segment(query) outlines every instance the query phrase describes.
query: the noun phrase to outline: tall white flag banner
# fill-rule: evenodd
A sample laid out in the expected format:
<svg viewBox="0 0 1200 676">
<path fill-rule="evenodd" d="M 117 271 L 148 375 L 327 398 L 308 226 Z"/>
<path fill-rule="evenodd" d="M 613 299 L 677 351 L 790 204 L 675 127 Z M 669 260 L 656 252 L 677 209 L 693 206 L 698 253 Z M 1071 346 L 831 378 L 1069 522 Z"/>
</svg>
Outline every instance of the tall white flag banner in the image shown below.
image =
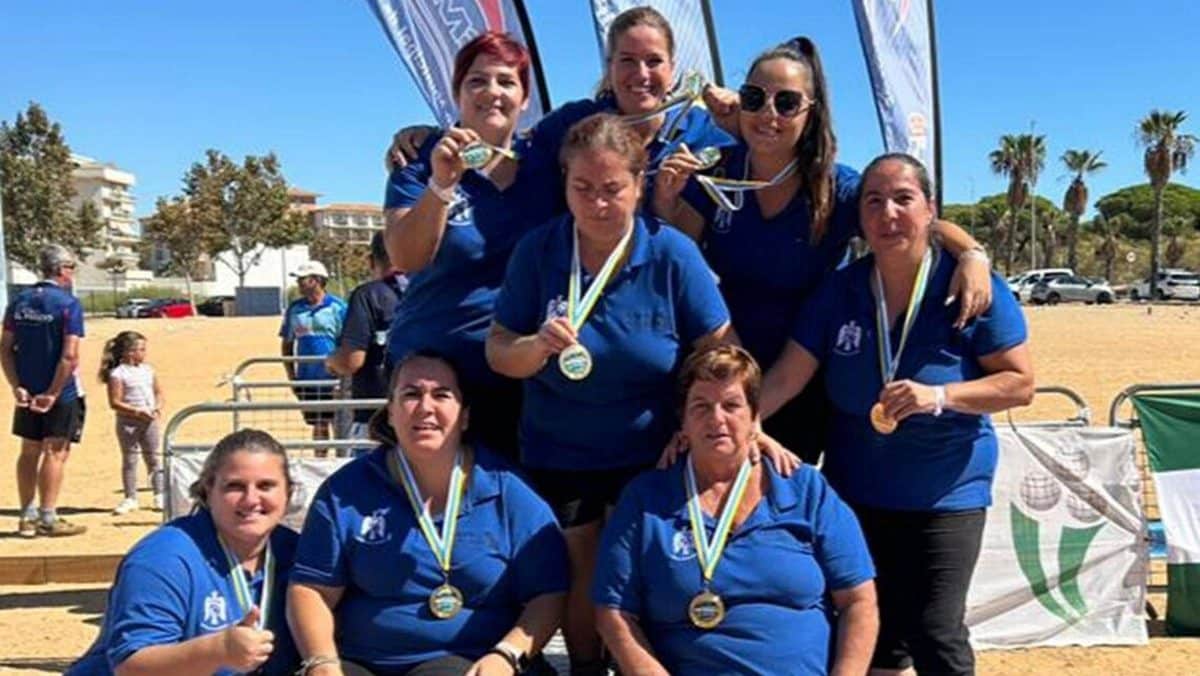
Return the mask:
<svg viewBox="0 0 1200 676">
<path fill-rule="evenodd" d="M 530 105 L 523 115 L 520 124 L 522 128 L 529 127 L 549 110 L 550 102 L 531 27 L 522 0 L 367 0 L 393 46 L 409 71 L 441 126 L 449 126 L 457 120 L 458 114 L 452 90 L 452 80 L 455 56 L 462 46 L 487 30 L 507 33 L 527 46 L 532 56 Z"/>
<path fill-rule="evenodd" d="M 1142 645 L 1148 642 L 1144 613 L 1147 580 L 1148 550 L 1133 436 L 1130 430 L 1063 425 L 1014 427 L 997 424 L 999 459 L 993 490 L 994 503 L 988 512 L 981 552 L 968 595 L 966 621 L 976 648 L 1006 648 L 1022 646 L 1108 645 Z"/>
<path fill-rule="evenodd" d="M 938 108 L 936 59 L 933 25 L 932 0 L 852 0 L 862 45 L 871 79 L 880 124 L 886 149 L 890 152 L 903 152 L 913 155 L 923 162 L 936 183 L 940 184 L 939 112 Z M 941 195 L 940 185 L 935 185 L 935 194 Z"/>
<path fill-rule="evenodd" d="M 723 84 L 723 75 L 721 70 L 714 26 L 707 0 L 591 0 L 593 13 L 602 62 L 606 52 L 606 40 L 608 28 L 617 15 L 629 9 L 640 6 L 650 6 L 663 15 L 671 26 L 675 42 L 675 52 L 676 72 L 681 75 L 690 71 L 701 73 L 709 83 Z"/>
</svg>

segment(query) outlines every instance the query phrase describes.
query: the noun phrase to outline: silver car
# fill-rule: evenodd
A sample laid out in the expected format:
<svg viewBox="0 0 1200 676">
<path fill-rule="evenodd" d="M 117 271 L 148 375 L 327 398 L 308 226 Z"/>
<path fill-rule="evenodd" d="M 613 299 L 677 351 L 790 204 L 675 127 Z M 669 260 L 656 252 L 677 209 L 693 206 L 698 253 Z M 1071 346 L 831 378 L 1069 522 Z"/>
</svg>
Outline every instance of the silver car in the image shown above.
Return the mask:
<svg viewBox="0 0 1200 676">
<path fill-rule="evenodd" d="M 1036 304 L 1053 304 L 1072 301 L 1102 304 L 1112 303 L 1115 298 L 1115 294 L 1108 282 L 1102 279 L 1091 279 L 1076 275 L 1067 275 L 1043 281 L 1035 285 L 1030 294 L 1032 302 Z"/>
</svg>

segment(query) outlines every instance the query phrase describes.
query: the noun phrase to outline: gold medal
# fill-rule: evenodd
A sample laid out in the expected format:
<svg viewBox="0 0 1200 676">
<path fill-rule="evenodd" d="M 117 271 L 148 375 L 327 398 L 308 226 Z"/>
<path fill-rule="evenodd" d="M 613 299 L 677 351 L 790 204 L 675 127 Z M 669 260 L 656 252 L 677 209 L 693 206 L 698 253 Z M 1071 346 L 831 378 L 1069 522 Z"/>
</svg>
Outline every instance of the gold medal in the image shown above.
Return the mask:
<svg viewBox="0 0 1200 676">
<path fill-rule="evenodd" d="M 462 149 L 459 153 L 466 167 L 472 169 L 480 169 L 487 165 L 491 160 L 493 156 L 493 151 L 491 147 L 482 143 L 473 143 Z"/>
<path fill-rule="evenodd" d="M 898 424 L 897 420 L 887 414 L 885 408 L 881 402 L 876 402 L 872 407 L 870 411 L 870 421 L 873 427 L 878 433 L 886 435 L 893 433 L 897 428 Z"/>
<path fill-rule="evenodd" d="M 702 629 L 712 629 L 719 625 L 725 618 L 725 606 L 720 596 L 707 589 L 702 591 L 692 598 L 688 605 L 688 616 L 695 627 Z"/>
<path fill-rule="evenodd" d="M 462 592 L 449 583 L 445 583 L 434 589 L 429 598 L 428 605 L 431 612 L 437 619 L 449 619 L 454 617 L 462 610 L 464 602 Z"/>
<path fill-rule="evenodd" d="M 592 357 L 586 347 L 579 343 L 574 343 L 558 354 L 558 363 L 560 370 L 567 379 L 574 381 L 584 380 L 592 371 L 593 363 Z"/>
</svg>

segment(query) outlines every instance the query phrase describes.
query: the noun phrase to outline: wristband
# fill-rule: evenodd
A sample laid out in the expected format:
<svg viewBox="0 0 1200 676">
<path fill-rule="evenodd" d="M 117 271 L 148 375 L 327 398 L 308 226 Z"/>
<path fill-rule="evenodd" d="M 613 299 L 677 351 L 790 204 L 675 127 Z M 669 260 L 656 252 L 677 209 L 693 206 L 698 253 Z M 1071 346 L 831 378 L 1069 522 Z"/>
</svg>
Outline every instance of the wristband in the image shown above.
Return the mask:
<svg viewBox="0 0 1200 676">
<path fill-rule="evenodd" d="M 427 189 L 436 197 L 445 204 L 450 204 L 454 202 L 456 198 L 456 186 L 452 185 L 448 187 L 443 187 L 438 185 L 432 175 L 427 183 Z"/>
<path fill-rule="evenodd" d="M 976 246 L 966 250 L 959 255 L 959 260 L 962 261 L 972 258 L 977 258 L 990 267 L 990 259 L 985 250 L 980 244 Z"/>
<path fill-rule="evenodd" d="M 309 658 L 301 662 L 299 670 L 295 671 L 295 676 L 305 676 L 318 666 L 329 665 L 340 665 L 340 660 L 337 656 L 321 655 L 317 655 Z"/>
<path fill-rule="evenodd" d="M 933 386 L 934 396 L 934 409 L 932 415 L 936 417 L 940 416 L 944 413 L 946 398 L 946 393 L 945 386 L 941 385 Z"/>
<path fill-rule="evenodd" d="M 530 661 L 528 656 L 524 652 L 514 645 L 505 641 L 501 641 L 488 651 L 488 654 L 495 654 L 505 659 L 505 660 L 513 670 L 514 674 L 519 674 L 524 673 L 529 666 Z"/>
</svg>

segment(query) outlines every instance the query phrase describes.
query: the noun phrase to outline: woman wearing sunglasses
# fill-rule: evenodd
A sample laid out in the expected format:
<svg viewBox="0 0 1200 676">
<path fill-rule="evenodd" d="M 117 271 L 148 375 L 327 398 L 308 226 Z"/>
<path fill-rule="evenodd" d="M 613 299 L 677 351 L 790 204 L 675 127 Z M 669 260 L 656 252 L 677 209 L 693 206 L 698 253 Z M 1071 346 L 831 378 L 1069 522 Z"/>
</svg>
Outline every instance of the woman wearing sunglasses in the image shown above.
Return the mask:
<svg viewBox="0 0 1200 676">
<path fill-rule="evenodd" d="M 715 92 L 711 95 L 722 102 L 712 107 L 720 115 L 730 111 L 729 127 L 736 125 L 742 142 L 727 150 L 713 173 L 724 178 L 713 181 L 695 174 L 704 170 L 701 160 L 684 148 L 663 162 L 657 177 L 653 207 L 657 214 L 701 242 L 708 262 L 720 279 L 721 290 L 742 343 L 761 365 L 770 366 L 776 362 L 806 298 L 816 289 L 821 280 L 846 258 L 848 241 L 861 232 L 854 200 L 860 179 L 855 171 L 835 162 L 836 144 L 823 69 L 815 45 L 805 37 L 767 51 L 755 59 L 738 94 Z M 981 247 L 962 228 L 940 221 L 935 229 L 959 263 L 950 297 L 961 297 L 959 326 L 990 306 L 989 266 Z M 811 387 L 764 423 L 766 432 L 808 462 L 815 462 L 824 445 L 823 433 L 828 405 L 820 388 Z"/>
</svg>

